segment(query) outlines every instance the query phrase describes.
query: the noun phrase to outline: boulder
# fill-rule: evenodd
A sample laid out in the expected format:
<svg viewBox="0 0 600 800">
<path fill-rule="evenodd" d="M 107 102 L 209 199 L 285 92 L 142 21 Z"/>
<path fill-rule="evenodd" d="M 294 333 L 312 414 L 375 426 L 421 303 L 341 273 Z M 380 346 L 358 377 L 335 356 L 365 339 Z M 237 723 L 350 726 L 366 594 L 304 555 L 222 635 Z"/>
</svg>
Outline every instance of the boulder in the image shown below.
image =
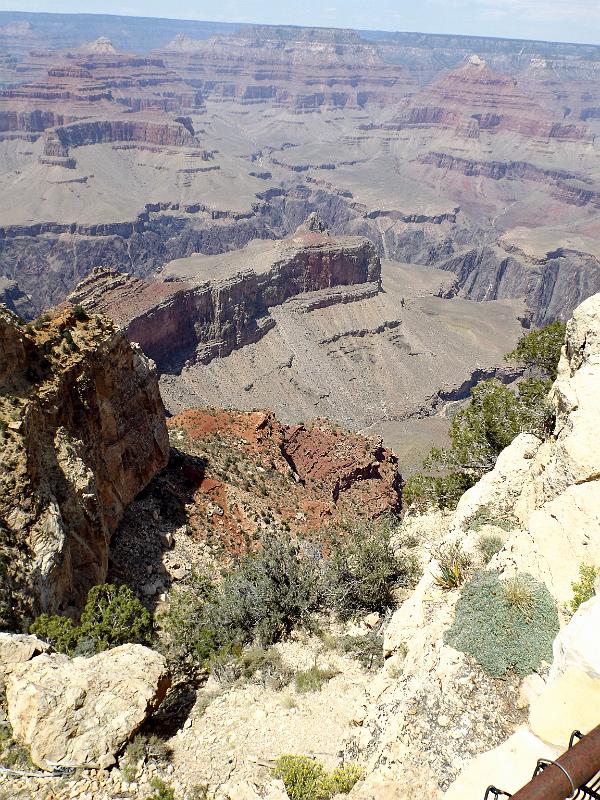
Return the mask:
<svg viewBox="0 0 600 800">
<path fill-rule="evenodd" d="M 522 491 L 523 484 L 529 477 L 533 461 L 537 454 L 541 444 L 541 440 L 530 434 L 519 434 L 510 445 L 501 452 L 492 471 L 488 472 L 470 489 L 461 497 L 454 516 L 455 525 L 459 525 L 472 516 L 482 507 L 488 507 L 499 516 L 513 512 L 515 502 Z"/>
<path fill-rule="evenodd" d="M 551 682 L 537 700 L 532 703 L 529 721 L 529 725 L 533 733 L 546 742 L 559 748 L 566 749 L 571 733 L 576 729 L 587 733 L 598 725 L 598 709 L 600 705 L 600 680 L 591 677 L 582 670 L 570 666 L 564 673 Z"/>
<path fill-rule="evenodd" d="M 15 666 L 29 661 L 33 658 L 46 652 L 50 649 L 50 646 L 45 642 L 32 635 L 3 633 L 0 633 L 0 691 L 3 691 L 8 676 Z"/>
<path fill-rule="evenodd" d="M 33 762 L 43 769 L 50 769 L 54 765 L 106 768 L 115 762 L 115 757 L 162 700 L 171 682 L 164 657 L 142 645 L 128 644 L 88 658 L 80 657 L 71 659 L 63 655 L 46 653 L 13 668 L 7 682 L 8 715 L 15 739 L 29 748 Z"/>
<path fill-rule="evenodd" d="M 450 786 L 444 796 L 444 800 L 482 800 L 487 787 L 492 784 L 504 791 L 514 793 L 530 780 L 537 759 L 542 758 L 555 759 L 560 751 L 549 746 L 525 728 L 521 728 L 502 744 L 490 751 L 481 754 L 470 762 L 466 768 Z"/>
<path fill-rule="evenodd" d="M 20 634 L 0 633 L 0 675 L 12 666 L 18 664 L 30 661 L 34 657 L 46 652 L 50 649 L 50 645 L 33 635 Z"/>
</svg>

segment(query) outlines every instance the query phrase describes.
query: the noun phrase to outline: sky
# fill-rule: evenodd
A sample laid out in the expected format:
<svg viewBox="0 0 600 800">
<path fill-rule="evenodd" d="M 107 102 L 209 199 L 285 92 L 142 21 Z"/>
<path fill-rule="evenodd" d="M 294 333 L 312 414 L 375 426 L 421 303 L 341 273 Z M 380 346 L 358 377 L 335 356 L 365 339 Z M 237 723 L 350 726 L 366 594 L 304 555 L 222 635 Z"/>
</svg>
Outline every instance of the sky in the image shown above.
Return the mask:
<svg viewBox="0 0 600 800">
<path fill-rule="evenodd" d="M 413 31 L 569 41 L 600 44 L 600 0 L 88 0 L 84 3 L 79 0 L 0 0 L 0 10 L 104 13 L 221 21 L 342 27 L 365 29 Z"/>
</svg>

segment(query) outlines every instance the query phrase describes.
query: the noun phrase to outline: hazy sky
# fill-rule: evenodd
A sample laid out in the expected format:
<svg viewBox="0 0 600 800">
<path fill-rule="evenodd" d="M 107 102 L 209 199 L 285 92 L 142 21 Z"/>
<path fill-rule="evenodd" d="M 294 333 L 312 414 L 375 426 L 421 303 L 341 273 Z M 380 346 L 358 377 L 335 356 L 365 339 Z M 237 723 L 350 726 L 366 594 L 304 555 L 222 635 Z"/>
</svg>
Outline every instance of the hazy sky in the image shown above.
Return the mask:
<svg viewBox="0 0 600 800">
<path fill-rule="evenodd" d="M 0 10 L 104 13 L 144 16 L 161 16 L 174 18 L 344 27 L 483 35 L 585 42 L 600 44 L 600 0 L 143 0 L 24 0 L 0 0 Z"/>
</svg>

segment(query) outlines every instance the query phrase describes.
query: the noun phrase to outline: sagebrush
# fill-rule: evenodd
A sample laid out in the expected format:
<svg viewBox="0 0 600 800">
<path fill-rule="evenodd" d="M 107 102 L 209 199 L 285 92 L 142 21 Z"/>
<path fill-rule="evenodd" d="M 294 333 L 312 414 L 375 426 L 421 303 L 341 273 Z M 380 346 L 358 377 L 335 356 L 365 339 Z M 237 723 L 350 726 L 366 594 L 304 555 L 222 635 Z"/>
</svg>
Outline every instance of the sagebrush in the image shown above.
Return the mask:
<svg viewBox="0 0 600 800">
<path fill-rule="evenodd" d="M 351 764 L 339 766 L 330 773 L 317 761 L 306 756 L 298 755 L 283 755 L 278 758 L 272 771 L 274 776 L 283 780 L 289 800 L 327 800 L 337 794 L 348 794 L 354 786 L 364 775 L 363 769 L 355 764 Z"/>
</svg>

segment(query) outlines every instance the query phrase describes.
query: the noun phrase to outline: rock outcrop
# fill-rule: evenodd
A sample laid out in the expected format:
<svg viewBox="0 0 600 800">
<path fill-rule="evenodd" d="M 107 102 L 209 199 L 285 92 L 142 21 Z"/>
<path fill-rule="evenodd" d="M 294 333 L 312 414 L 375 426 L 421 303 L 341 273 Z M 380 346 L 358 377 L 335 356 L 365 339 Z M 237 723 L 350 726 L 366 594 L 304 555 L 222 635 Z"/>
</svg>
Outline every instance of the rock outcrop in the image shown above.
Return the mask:
<svg viewBox="0 0 600 800">
<path fill-rule="evenodd" d="M 104 580 L 107 571 L 108 545 L 125 508 L 167 462 L 169 448 L 163 408 L 154 372 L 144 355 L 105 319 L 89 319 L 79 310 L 68 309 L 25 328 L 7 310 L 0 316 L 0 407 L 2 455 L 0 470 L 0 551 L 7 576 L 2 588 L 3 618 L 30 612 L 79 610 L 90 587 Z"/>
<path fill-rule="evenodd" d="M 255 240 L 239 253 L 214 256 L 195 255 L 169 263 L 161 271 L 164 282 L 149 282 L 108 270 L 96 270 L 69 296 L 72 302 L 81 304 L 90 311 L 101 311 L 115 320 L 133 341 L 138 342 L 146 354 L 155 360 L 163 372 L 168 370 L 169 363 L 181 365 L 188 358 L 205 363 L 261 338 L 274 324 L 268 310 L 295 296 L 334 287 L 380 283 L 380 260 L 372 243 L 361 237 L 334 237 L 317 229 L 299 228 L 295 235 L 279 242 Z"/>
<path fill-rule="evenodd" d="M 295 533 L 307 535 L 345 521 L 373 519 L 387 512 L 398 513 L 401 505 L 401 481 L 397 457 L 377 438 L 358 435 L 322 419 L 292 426 L 282 425 L 270 411 L 243 412 L 191 409 L 168 419 L 171 435 L 179 450 L 201 458 L 205 470 L 194 479 L 193 496 L 186 502 L 186 508 L 195 510 L 186 521 L 195 538 L 204 541 L 216 539 L 234 552 L 245 548 L 263 532 L 285 526 Z M 174 486 L 195 473 L 191 462 L 189 467 L 174 466 L 170 480 Z"/>
<path fill-rule="evenodd" d="M 88 657 L 69 658 L 58 654 L 42 654 L 12 669 L 6 687 L 9 720 L 16 740 L 28 747 L 33 762 L 41 768 L 51 770 L 55 764 L 66 767 L 107 768 L 115 763 L 116 756 L 163 699 L 171 682 L 164 657 L 142 645 L 128 644 Z"/>
<path fill-rule="evenodd" d="M 51 650 L 50 645 L 33 635 L 0 633 L 0 696 L 4 694 L 8 677 L 14 668 L 27 662 L 35 657 Z"/>
<path fill-rule="evenodd" d="M 360 732 L 348 741 L 345 752 L 368 762 L 370 771 L 364 784 L 353 792 L 356 798 L 399 796 L 408 798 L 426 796 L 466 800 L 481 798 L 490 783 L 512 792 L 529 780 L 538 758 L 554 758 L 564 750 L 572 729 L 588 730 L 597 724 L 597 705 L 600 691 L 596 628 L 600 604 L 597 598 L 582 607 L 554 642 L 554 663 L 548 675 L 548 664 L 522 681 L 510 672 L 500 681 L 489 677 L 471 658 L 446 644 L 444 636 L 452 622 L 460 590 L 442 590 L 437 583 L 440 548 L 457 546 L 472 559 L 473 568 L 500 572 L 503 579 L 526 572 L 545 584 L 564 616 L 581 563 L 600 564 L 600 465 L 596 443 L 600 419 L 596 398 L 600 377 L 600 295 L 594 295 L 577 309 L 569 323 L 558 375 L 549 398 L 557 414 L 553 433 L 543 442 L 532 435 L 521 435 L 500 455 L 496 467 L 463 496 L 454 514 L 433 513 L 404 520 L 404 532 L 421 538 L 426 568 L 417 588 L 393 616 L 385 631 L 386 668 L 369 689 L 370 701 Z M 503 545 L 486 565 L 477 546 L 483 533 L 498 537 Z"/>
</svg>

